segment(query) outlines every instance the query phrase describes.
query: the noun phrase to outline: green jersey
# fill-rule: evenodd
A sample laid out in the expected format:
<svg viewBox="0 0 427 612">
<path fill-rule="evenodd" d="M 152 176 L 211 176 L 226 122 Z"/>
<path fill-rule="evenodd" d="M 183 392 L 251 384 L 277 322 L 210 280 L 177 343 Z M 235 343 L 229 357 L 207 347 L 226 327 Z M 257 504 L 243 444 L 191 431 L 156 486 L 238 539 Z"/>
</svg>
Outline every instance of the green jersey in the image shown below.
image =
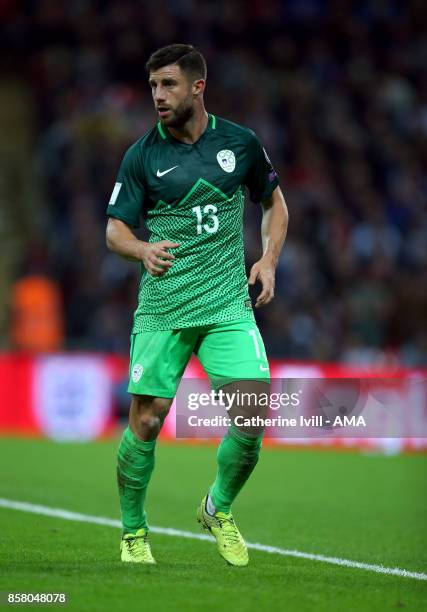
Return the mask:
<svg viewBox="0 0 427 612">
<path fill-rule="evenodd" d="M 163 276 L 155 277 L 147 273 L 143 267 L 137 307 L 134 317 L 133 333 L 199 326 L 234 320 L 254 319 L 248 291 L 244 260 L 243 227 L 244 187 L 248 187 L 251 199 L 258 203 L 270 196 L 278 184 L 278 178 L 266 154 L 254 132 L 229 121 L 209 115 L 208 127 L 195 144 L 185 144 L 174 138 L 167 128 L 159 123 L 126 151 L 107 210 L 107 215 L 121 220 L 133 227 L 138 227 L 142 215 L 150 232 L 150 242 L 165 240 L 180 243 L 179 247 L 169 250 L 176 258 L 172 266 Z"/>
</svg>

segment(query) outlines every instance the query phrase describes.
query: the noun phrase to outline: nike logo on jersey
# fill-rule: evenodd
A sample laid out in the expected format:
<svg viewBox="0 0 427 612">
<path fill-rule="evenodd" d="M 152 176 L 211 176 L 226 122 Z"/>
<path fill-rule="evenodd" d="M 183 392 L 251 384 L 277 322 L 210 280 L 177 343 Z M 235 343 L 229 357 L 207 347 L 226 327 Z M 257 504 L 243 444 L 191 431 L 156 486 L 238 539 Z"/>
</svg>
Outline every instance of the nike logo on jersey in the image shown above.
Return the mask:
<svg viewBox="0 0 427 612">
<path fill-rule="evenodd" d="M 157 177 L 161 177 L 170 172 L 178 167 L 179 166 L 175 166 L 173 167 L 168 169 L 164 171 L 157 170 Z"/>
</svg>

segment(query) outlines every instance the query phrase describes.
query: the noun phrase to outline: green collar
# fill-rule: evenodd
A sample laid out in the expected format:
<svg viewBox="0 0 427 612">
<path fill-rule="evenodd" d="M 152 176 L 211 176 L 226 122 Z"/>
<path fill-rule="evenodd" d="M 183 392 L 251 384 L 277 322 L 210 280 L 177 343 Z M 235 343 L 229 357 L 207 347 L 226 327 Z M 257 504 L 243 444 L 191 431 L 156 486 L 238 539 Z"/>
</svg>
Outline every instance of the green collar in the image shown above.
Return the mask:
<svg viewBox="0 0 427 612">
<path fill-rule="evenodd" d="M 163 140 L 164 138 L 164 140 L 168 138 L 168 134 L 170 135 L 169 131 L 164 128 L 160 121 L 158 121 L 157 126 L 160 135 Z M 212 114 L 208 113 L 208 124 L 206 129 L 210 128 L 213 130 L 217 129 L 216 128 L 216 117 Z M 201 138 L 204 135 L 202 134 Z M 187 143 L 183 143 L 181 144 L 185 144 Z"/>
</svg>

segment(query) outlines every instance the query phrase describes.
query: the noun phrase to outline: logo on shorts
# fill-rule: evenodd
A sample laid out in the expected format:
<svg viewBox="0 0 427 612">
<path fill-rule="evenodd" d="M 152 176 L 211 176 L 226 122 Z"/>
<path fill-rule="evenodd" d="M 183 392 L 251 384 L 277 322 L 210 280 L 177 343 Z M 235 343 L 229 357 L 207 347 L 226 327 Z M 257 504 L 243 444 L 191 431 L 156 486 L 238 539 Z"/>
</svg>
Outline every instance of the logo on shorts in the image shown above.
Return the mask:
<svg viewBox="0 0 427 612">
<path fill-rule="evenodd" d="M 236 166 L 236 162 L 235 155 L 231 150 L 221 150 L 217 155 L 217 160 L 220 166 L 225 172 L 229 173 L 233 172 Z"/>
<path fill-rule="evenodd" d="M 133 382 L 137 383 L 140 380 L 143 373 L 143 366 L 140 364 L 138 363 L 134 365 L 132 371 L 132 378 Z"/>
</svg>

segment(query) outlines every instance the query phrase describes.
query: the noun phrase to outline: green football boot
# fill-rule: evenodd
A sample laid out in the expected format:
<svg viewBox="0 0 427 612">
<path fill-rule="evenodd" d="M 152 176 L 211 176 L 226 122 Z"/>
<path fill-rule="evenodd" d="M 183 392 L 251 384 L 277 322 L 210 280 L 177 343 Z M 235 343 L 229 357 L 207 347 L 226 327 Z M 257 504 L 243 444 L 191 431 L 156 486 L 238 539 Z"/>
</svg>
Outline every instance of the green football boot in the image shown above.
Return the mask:
<svg viewBox="0 0 427 612">
<path fill-rule="evenodd" d="M 145 529 L 141 528 L 134 534 L 129 533 L 124 535 L 120 543 L 121 559 L 124 562 L 129 562 L 147 564 L 155 564 L 156 562 L 152 555 L 150 545 L 148 539 L 148 534 Z"/>
<path fill-rule="evenodd" d="M 249 559 L 247 548 L 243 538 L 238 529 L 231 513 L 226 514 L 222 512 L 217 512 L 213 515 L 208 513 L 206 507 L 207 496 L 206 494 L 197 510 L 197 519 L 204 529 L 210 532 L 216 540 L 219 553 L 230 565 L 237 566 L 247 566 Z"/>
</svg>

